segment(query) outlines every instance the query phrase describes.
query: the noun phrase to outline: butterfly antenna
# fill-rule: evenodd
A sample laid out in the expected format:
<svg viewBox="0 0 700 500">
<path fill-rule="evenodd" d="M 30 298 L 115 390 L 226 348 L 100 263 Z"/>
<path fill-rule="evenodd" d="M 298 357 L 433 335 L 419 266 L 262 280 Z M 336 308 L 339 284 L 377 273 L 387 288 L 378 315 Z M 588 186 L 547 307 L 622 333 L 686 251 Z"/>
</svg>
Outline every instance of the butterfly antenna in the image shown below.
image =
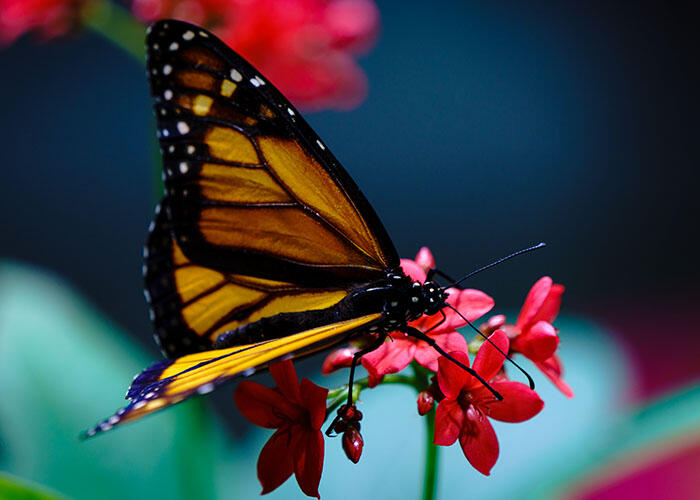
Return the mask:
<svg viewBox="0 0 700 500">
<path fill-rule="evenodd" d="M 485 270 L 495 266 L 504 262 L 514 257 L 539 249 L 544 247 L 547 245 L 543 242 L 538 244 L 515 252 L 509 255 L 497 260 L 474 271 L 468 274 L 462 278 L 447 286 L 449 287 L 447 288 L 456 286 L 472 276 L 477 274 Z"/>
<path fill-rule="evenodd" d="M 495 348 L 509 361 L 519 370 L 525 375 L 529 383 L 530 389 L 534 389 L 535 385 L 534 381 L 531 377 L 526 370 L 525 370 L 509 356 L 505 353 L 488 337 L 482 332 L 470 321 L 455 308 L 451 304 L 446 304 L 446 306 L 453 310 L 456 313 L 473 329 L 489 343 Z"/>
</svg>

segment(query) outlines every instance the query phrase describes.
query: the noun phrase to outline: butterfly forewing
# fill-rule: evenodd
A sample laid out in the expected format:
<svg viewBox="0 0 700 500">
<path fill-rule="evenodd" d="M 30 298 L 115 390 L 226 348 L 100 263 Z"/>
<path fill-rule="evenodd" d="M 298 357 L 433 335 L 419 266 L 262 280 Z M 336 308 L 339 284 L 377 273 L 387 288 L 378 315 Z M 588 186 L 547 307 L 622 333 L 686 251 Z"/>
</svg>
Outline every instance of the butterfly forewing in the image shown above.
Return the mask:
<svg viewBox="0 0 700 500">
<path fill-rule="evenodd" d="M 187 23 L 168 21 L 154 24 L 148 39 L 148 67 L 164 163 L 165 182 L 174 234 L 184 253 L 194 260 L 218 269 L 315 287 L 342 286 L 346 288 L 378 278 L 387 269 L 398 265 L 397 254 L 377 216 L 358 188 L 289 102 L 257 71 L 212 35 Z"/>
</svg>

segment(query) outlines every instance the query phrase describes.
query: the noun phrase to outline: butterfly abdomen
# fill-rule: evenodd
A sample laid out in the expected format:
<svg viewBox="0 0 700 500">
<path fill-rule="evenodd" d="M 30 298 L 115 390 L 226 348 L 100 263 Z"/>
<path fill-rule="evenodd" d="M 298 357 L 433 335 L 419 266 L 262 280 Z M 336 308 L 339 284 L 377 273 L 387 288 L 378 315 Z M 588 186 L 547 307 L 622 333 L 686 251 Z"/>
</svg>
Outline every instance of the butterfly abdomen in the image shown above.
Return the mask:
<svg viewBox="0 0 700 500">
<path fill-rule="evenodd" d="M 386 278 L 355 289 L 342 300 L 333 306 L 318 310 L 309 310 L 297 313 L 282 313 L 247 324 L 218 336 L 213 348 L 218 349 L 254 343 L 289 336 L 310 329 L 344 321 L 370 314 L 381 313 L 382 317 L 379 322 L 368 327 L 367 332 L 353 332 L 353 336 L 368 332 L 387 333 L 405 326 L 408 322 L 421 316 L 426 308 L 425 287 L 397 271 L 387 271 Z"/>
</svg>

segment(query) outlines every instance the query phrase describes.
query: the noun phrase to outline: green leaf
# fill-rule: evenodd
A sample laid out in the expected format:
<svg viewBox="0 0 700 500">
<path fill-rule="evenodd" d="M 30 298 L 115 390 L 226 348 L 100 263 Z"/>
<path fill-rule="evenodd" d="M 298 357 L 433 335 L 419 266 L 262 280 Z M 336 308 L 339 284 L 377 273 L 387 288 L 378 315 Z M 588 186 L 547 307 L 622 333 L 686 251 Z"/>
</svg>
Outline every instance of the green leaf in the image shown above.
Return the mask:
<svg viewBox="0 0 700 500">
<path fill-rule="evenodd" d="M 124 332 L 97 313 L 62 281 L 42 272 L 12 263 L 0 262 L 0 401 L 0 436 L 2 440 L 0 463 L 4 469 L 43 484 L 74 498 L 114 500 L 163 498 L 204 499 L 215 497 L 215 472 L 224 434 L 206 409 L 204 400 L 193 399 L 133 424 L 128 424 L 87 441 L 78 440 L 78 434 L 124 404 L 123 396 L 132 376 L 152 362 Z"/>
<path fill-rule="evenodd" d="M 54 492 L 50 492 L 47 488 L 30 483 L 5 473 L 0 472 L 0 497 L 4 500 L 66 500 L 64 497 Z"/>
</svg>

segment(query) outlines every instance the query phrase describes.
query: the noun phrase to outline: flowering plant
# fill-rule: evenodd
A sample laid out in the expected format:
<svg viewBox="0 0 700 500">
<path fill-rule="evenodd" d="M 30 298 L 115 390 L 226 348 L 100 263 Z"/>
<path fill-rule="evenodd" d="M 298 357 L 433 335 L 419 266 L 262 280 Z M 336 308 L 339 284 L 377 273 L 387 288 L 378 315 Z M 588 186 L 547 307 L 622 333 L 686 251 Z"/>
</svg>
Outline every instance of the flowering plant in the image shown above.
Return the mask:
<svg viewBox="0 0 700 500">
<path fill-rule="evenodd" d="M 455 309 L 445 309 L 446 320 L 436 327 L 440 315 L 424 316 L 409 324 L 430 337 L 446 352 L 465 367 L 470 367 L 470 355 L 474 356 L 471 365 L 474 375 L 438 353 L 424 341 L 411 338 L 400 332 L 391 332 L 381 347 L 361 357 L 369 377 L 354 381 L 352 401 L 356 401 L 360 391 L 382 384 L 406 384 L 418 391 L 417 412 L 425 417 L 428 430 L 423 498 L 434 498 L 437 485 L 437 446 L 449 446 L 458 441 L 468 462 L 480 473 L 488 475 L 498 459 L 499 444 L 490 419 L 514 423 L 526 421 L 539 413 L 545 404 L 534 390 L 521 382 L 509 380 L 504 363 L 506 356 L 522 355 L 531 360 L 569 398 L 574 394 L 562 378 L 561 362 L 556 354 L 559 342 L 557 333 L 551 323 L 558 312 L 564 287 L 545 277 L 537 281 L 530 291 L 516 323 L 506 324 L 504 315 L 494 316 L 481 325 L 475 338 L 469 342 L 456 329 L 468 325 L 476 329 L 472 323 L 495 306 L 492 298 L 478 290 L 449 288 L 447 303 Z M 265 494 L 277 487 L 294 473 L 303 493 L 317 497 L 323 462 L 323 435 L 320 430 L 324 420 L 337 409 L 338 415 L 326 433 L 342 434 L 342 446 L 350 461 L 359 461 L 364 443 L 360 431 L 361 412 L 354 406 L 343 405 L 348 398 L 348 386 L 325 390 L 305 379 L 298 383 L 291 361 L 287 360 L 271 366 L 270 371 L 278 387 L 270 389 L 253 382 L 241 382 L 235 393 L 235 401 L 241 413 L 256 425 L 277 429 L 261 452 L 258 463 L 258 476 Z M 322 373 L 326 374 L 350 366 L 355 353 L 372 340 L 364 338 L 330 353 L 323 362 Z M 401 259 L 402 270 L 415 281 L 425 282 L 427 270 L 434 267 L 435 262 L 430 250 L 424 246 L 414 260 Z M 503 400 L 495 399 L 493 391 L 501 395 Z M 488 382 L 488 389 L 477 376 Z M 412 374 L 402 374 L 409 367 Z"/>
<path fill-rule="evenodd" d="M 367 88 L 366 77 L 355 61 L 356 56 L 366 51 L 375 43 L 379 29 L 379 12 L 372 0 L 261 0 L 253 2 L 244 0 L 131 0 L 129 12 L 118 4 L 107 0 L 0 0 L 0 46 L 9 44 L 27 32 L 34 32 L 44 39 L 50 39 L 84 27 L 90 28 L 105 36 L 143 61 L 143 45 L 144 27 L 141 23 L 169 17 L 195 23 L 210 29 L 230 46 L 253 64 L 298 107 L 308 110 L 335 108 L 346 109 L 357 106 L 364 98 Z"/>
</svg>

